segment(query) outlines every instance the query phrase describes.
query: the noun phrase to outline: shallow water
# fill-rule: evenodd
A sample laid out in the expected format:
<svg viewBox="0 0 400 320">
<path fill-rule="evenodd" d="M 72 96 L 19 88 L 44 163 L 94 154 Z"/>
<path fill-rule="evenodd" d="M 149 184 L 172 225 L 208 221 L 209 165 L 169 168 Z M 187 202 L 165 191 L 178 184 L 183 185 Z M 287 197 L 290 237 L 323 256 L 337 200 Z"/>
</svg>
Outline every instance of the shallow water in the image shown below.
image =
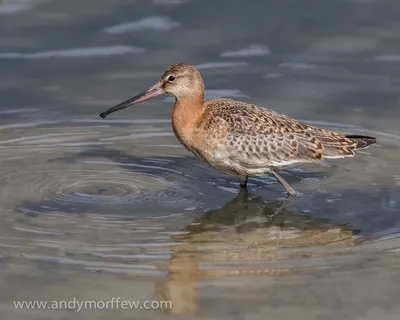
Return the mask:
<svg viewBox="0 0 400 320">
<path fill-rule="evenodd" d="M 399 312 L 400 219 L 399 104 L 400 75 L 397 66 L 400 59 L 398 37 L 400 5 L 395 1 L 340 0 L 330 4 L 308 0 L 299 5 L 297 1 L 254 1 L 250 7 L 242 1 L 178 0 L 127 1 L 37 1 L 0 1 L 0 245 L 0 319 L 108 319 L 112 316 L 122 319 L 161 319 L 180 315 L 185 319 L 397 319 Z M 380 143 L 359 153 L 353 158 L 287 170 L 281 173 L 301 195 L 287 202 L 281 186 L 268 176 L 250 179 L 250 194 L 238 193 L 238 181 L 217 172 L 189 154 L 175 139 L 170 124 L 171 100 L 160 98 L 112 115 L 104 121 L 97 116 L 100 112 L 155 83 L 168 64 L 185 61 L 197 65 L 206 80 L 207 98 L 227 97 L 254 102 L 329 129 L 350 133 L 375 135 Z M 15 310 L 13 300 L 69 301 L 73 299 L 107 301 L 113 297 L 141 301 L 172 301 L 172 307 L 165 310 Z"/>
</svg>

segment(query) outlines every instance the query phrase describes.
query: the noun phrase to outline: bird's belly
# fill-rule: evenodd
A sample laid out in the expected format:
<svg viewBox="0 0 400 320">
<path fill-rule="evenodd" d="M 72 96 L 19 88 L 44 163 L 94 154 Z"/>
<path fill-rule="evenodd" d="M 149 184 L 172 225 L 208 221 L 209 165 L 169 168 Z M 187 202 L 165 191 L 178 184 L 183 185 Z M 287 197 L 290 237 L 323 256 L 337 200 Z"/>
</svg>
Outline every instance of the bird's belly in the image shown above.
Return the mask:
<svg viewBox="0 0 400 320">
<path fill-rule="evenodd" d="M 225 158 L 218 154 L 219 153 L 211 152 L 205 148 L 198 148 L 192 144 L 182 143 L 184 147 L 199 159 L 205 162 L 219 171 L 231 175 L 240 176 L 244 175 L 244 171 L 239 167 L 235 163 L 235 162 L 226 157 Z"/>
<path fill-rule="evenodd" d="M 300 162 L 307 162 L 296 160 L 275 162 L 273 161 L 268 161 L 261 163 L 252 163 L 249 159 L 244 163 L 236 159 L 229 154 L 224 153 L 225 148 L 222 146 L 219 148 L 209 148 L 205 147 L 199 148 L 192 144 L 182 143 L 188 151 L 189 151 L 201 160 L 207 163 L 222 173 L 235 176 L 258 176 L 270 173 L 272 171 L 278 171 L 292 167 Z"/>
<path fill-rule="evenodd" d="M 247 166 L 236 159 L 228 152 L 226 146 L 223 142 L 210 141 L 199 139 L 195 134 L 189 139 L 185 139 L 182 136 L 176 135 L 180 143 L 189 151 L 199 159 L 207 163 L 219 171 L 226 174 L 236 176 L 256 176 L 265 174 L 271 171 L 272 168 L 267 165 L 261 166 L 251 165 Z"/>
<path fill-rule="evenodd" d="M 248 166 L 223 153 L 223 151 L 217 151 L 209 153 L 202 156 L 206 158 L 206 162 L 212 166 L 219 171 L 229 175 L 240 176 L 256 176 L 265 174 L 271 171 L 271 169 L 268 165 L 262 166 Z"/>
<path fill-rule="evenodd" d="M 187 141 L 184 140 L 178 136 L 177 137 L 179 141 L 185 148 L 186 149 L 198 158 L 203 161 L 207 162 L 207 163 L 209 162 L 208 159 L 206 152 L 200 148 L 196 147 L 196 145 Z"/>
</svg>

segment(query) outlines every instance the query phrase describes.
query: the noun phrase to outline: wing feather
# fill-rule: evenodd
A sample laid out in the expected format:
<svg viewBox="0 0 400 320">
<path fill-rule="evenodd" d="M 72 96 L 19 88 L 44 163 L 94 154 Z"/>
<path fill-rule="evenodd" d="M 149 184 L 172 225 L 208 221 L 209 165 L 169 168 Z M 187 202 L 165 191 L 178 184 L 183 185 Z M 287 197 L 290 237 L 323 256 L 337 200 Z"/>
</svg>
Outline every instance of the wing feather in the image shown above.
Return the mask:
<svg viewBox="0 0 400 320">
<path fill-rule="evenodd" d="M 218 151 L 221 156 L 229 158 L 232 163 L 248 168 L 284 167 L 295 163 L 319 161 L 325 158 L 335 158 L 353 156 L 357 143 L 354 139 L 347 138 L 344 134 L 329 131 L 302 123 L 285 115 L 247 103 L 225 99 L 212 100 L 209 105 L 212 116 L 208 122 L 209 132 L 224 132 L 223 139 L 219 135 Z"/>
</svg>

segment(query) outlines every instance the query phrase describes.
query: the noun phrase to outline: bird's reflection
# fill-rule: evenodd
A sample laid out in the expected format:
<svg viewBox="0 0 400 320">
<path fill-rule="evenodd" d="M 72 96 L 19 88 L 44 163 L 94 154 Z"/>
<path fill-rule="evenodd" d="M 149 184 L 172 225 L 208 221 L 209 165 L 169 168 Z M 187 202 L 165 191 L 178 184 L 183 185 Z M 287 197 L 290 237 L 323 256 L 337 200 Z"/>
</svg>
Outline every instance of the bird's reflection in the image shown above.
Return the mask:
<svg viewBox="0 0 400 320">
<path fill-rule="evenodd" d="M 197 311 L 197 282 L 204 278 L 213 278 L 243 276 L 272 276 L 288 274 L 301 271 L 305 269 L 280 265 L 280 261 L 297 258 L 305 258 L 314 256 L 310 250 L 301 252 L 301 256 L 296 248 L 337 244 L 348 245 L 354 245 L 353 235 L 359 231 L 346 226 L 336 226 L 326 219 L 318 219 L 288 210 L 291 198 L 280 201 L 265 201 L 260 197 L 253 197 L 249 194 L 247 189 L 241 189 L 240 193 L 231 201 L 221 208 L 210 211 L 193 220 L 191 224 L 182 229 L 183 234 L 172 236 L 173 240 L 180 244 L 170 248 L 173 252 L 167 266 L 161 266 L 168 271 L 168 280 L 157 283 L 156 290 L 160 299 L 171 301 L 173 306 L 168 312 L 175 315 L 191 314 Z"/>
<path fill-rule="evenodd" d="M 201 234 L 207 231 L 220 230 L 229 227 L 235 228 L 237 232 L 242 232 L 240 233 L 251 231 L 246 229 L 251 228 L 259 224 L 256 221 L 263 217 L 269 220 L 281 213 L 287 212 L 285 209 L 292 199 L 291 195 L 282 201 L 264 202 L 262 197 L 251 198 L 247 188 L 241 188 L 239 194 L 231 201 L 221 208 L 216 209 L 206 213 L 199 218 L 192 221 L 192 224 L 181 230 L 188 232 L 192 235 L 195 234 Z"/>
</svg>

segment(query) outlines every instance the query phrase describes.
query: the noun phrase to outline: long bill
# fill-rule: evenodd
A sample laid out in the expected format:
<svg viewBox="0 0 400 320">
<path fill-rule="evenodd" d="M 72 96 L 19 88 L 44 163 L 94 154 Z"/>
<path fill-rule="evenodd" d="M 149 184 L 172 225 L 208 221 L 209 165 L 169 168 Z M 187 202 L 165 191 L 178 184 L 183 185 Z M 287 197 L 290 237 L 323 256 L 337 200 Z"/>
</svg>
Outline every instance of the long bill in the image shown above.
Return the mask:
<svg viewBox="0 0 400 320">
<path fill-rule="evenodd" d="M 141 102 L 160 95 L 164 93 L 162 89 L 162 87 L 161 89 L 158 83 L 157 84 L 151 87 L 147 90 L 121 103 L 105 111 L 100 114 L 100 117 L 104 118 L 109 114 L 120 110 Z"/>
</svg>

